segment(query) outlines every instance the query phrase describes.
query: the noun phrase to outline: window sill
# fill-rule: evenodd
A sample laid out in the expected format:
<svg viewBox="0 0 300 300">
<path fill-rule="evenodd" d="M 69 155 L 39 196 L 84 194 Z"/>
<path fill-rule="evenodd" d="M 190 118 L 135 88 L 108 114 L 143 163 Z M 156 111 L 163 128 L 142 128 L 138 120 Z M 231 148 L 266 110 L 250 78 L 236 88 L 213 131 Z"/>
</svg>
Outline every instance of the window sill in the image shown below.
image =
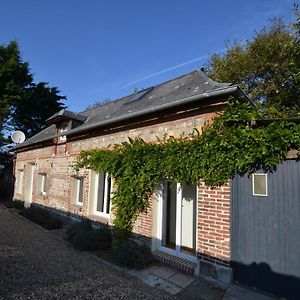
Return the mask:
<svg viewBox="0 0 300 300">
<path fill-rule="evenodd" d="M 110 215 L 106 214 L 103 214 L 103 215 L 92 213 L 94 214 L 90 214 L 89 217 L 91 219 L 94 221 L 106 224 L 110 224 L 111 223 L 110 220 Z"/>
<path fill-rule="evenodd" d="M 72 204 L 71 202 L 71 210 L 76 213 L 82 213 L 83 209 L 83 205 L 81 204 L 82 205 L 73 202 Z"/>
<path fill-rule="evenodd" d="M 103 213 L 99 212 L 94 212 L 93 215 L 95 216 L 104 218 L 109 219 L 110 218 L 110 214 Z"/>
</svg>

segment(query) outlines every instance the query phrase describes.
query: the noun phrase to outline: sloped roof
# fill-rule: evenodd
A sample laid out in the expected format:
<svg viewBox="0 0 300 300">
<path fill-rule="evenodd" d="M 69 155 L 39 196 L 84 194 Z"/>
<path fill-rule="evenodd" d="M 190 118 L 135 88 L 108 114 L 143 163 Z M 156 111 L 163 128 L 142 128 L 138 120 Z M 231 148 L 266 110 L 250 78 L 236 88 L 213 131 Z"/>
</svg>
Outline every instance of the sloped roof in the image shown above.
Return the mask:
<svg viewBox="0 0 300 300">
<path fill-rule="evenodd" d="M 63 109 L 56 113 L 45 121 L 46 123 L 51 124 L 55 123 L 57 120 L 64 119 L 70 119 L 79 121 L 84 122 L 87 117 L 82 115 L 78 113 L 73 112 L 65 109 Z"/>
<path fill-rule="evenodd" d="M 245 96 L 238 86 L 234 86 L 229 83 L 219 83 L 212 80 L 201 70 L 197 70 L 192 72 L 160 84 L 107 103 L 100 105 L 77 114 L 85 118 L 83 123 L 70 131 L 64 132 L 64 135 L 76 134 L 94 128 L 104 126 L 139 116 L 141 116 L 172 107 L 182 105 L 188 102 L 200 101 L 212 97 L 233 94 L 237 92 Z M 50 126 L 21 144 L 17 145 L 14 149 L 17 149 L 37 143 L 52 139 L 56 136 L 56 129 L 54 124 Z M 48 119 L 49 120 L 54 118 L 60 113 L 58 113 Z"/>
</svg>

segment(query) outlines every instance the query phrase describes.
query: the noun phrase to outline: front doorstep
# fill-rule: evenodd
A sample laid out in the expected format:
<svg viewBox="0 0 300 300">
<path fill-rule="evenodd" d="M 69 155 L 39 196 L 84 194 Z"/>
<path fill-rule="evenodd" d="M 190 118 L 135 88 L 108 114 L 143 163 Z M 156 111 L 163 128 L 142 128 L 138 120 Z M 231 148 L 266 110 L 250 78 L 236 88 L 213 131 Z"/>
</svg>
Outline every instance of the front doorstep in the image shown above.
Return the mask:
<svg viewBox="0 0 300 300">
<path fill-rule="evenodd" d="M 157 250 L 153 252 L 153 257 L 158 261 L 168 266 L 173 267 L 183 272 L 194 275 L 197 270 L 197 263 L 186 260 L 182 258 L 177 257 L 170 254 L 165 253 L 158 250 Z"/>
</svg>

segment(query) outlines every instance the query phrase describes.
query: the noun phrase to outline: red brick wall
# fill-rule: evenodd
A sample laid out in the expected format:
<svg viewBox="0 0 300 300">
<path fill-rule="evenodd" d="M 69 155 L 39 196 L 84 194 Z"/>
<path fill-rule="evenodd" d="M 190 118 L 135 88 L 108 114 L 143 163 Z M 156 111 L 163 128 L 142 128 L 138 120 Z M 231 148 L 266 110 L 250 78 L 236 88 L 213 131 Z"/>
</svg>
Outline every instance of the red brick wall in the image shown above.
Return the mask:
<svg viewBox="0 0 300 300">
<path fill-rule="evenodd" d="M 198 200 L 198 252 L 205 258 L 213 257 L 222 262 L 228 262 L 230 259 L 230 187 L 229 183 L 223 186 L 212 189 L 207 187 L 202 183 L 199 189 Z"/>
<path fill-rule="evenodd" d="M 152 236 L 152 201 L 149 201 L 149 205 L 147 211 L 147 212 L 140 214 L 137 219 L 134 226 L 133 231 L 138 234 L 142 236 L 147 239 L 148 237 L 148 243 Z"/>
</svg>

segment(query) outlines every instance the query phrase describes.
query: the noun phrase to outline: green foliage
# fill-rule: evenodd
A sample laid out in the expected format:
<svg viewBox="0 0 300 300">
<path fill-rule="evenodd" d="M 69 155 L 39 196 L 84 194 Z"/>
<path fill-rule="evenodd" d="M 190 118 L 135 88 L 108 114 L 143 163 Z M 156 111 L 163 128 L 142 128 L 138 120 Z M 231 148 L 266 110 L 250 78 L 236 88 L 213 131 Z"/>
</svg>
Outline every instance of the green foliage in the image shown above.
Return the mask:
<svg viewBox="0 0 300 300">
<path fill-rule="evenodd" d="M 107 249 L 111 247 L 112 236 L 111 235 L 111 230 L 107 226 L 103 226 L 97 229 L 93 228 L 90 221 L 88 219 L 84 219 L 80 221 L 82 222 L 74 223 L 68 228 L 66 232 L 67 240 L 73 244 L 77 249 L 84 251 L 89 251 L 103 249 Z"/>
<path fill-rule="evenodd" d="M 0 44 L 0 166 L 9 162 L 10 158 L 6 153 L 6 145 L 11 143 L 10 139 L 5 138 L 8 132 L 16 130 L 22 130 L 26 134 L 27 138 L 32 136 L 46 127 L 45 120 L 55 113 L 59 110 L 65 107 L 61 102 L 65 97 L 59 95 L 59 89 L 50 87 L 45 82 L 33 83 L 33 77 L 30 71 L 28 63 L 24 62 L 20 54 L 20 50 L 17 42 L 13 41 L 5 46 Z"/>
<path fill-rule="evenodd" d="M 13 201 L 5 201 L 1 203 L 3 204 L 8 208 L 13 208 L 18 210 L 20 209 L 24 209 L 24 202 L 22 201 L 15 200 Z"/>
<path fill-rule="evenodd" d="M 10 114 L 10 110 L 12 103 L 22 100 L 22 96 L 24 87 L 28 85 L 32 80 L 31 74 L 29 74 L 28 65 L 27 63 L 22 62 L 18 45 L 15 41 L 14 41 L 5 46 L 0 45 L 0 136 L 2 136 L 2 132 L 4 128 L 6 122 Z"/>
<path fill-rule="evenodd" d="M 61 101 L 67 98 L 59 95 L 60 91 L 56 87 L 52 88 L 48 86 L 46 82 L 41 82 L 37 84 L 32 83 L 25 89 L 23 93 L 23 97 L 22 101 L 18 101 L 13 104 L 12 108 L 14 113 L 9 124 L 11 126 L 15 129 L 23 131 L 25 133 L 26 137 L 30 137 L 34 135 L 39 132 L 48 125 L 44 121 L 61 109 L 65 107 Z"/>
<path fill-rule="evenodd" d="M 255 103 L 261 105 L 262 111 L 270 117 L 281 116 L 279 117 L 294 116 L 299 116 L 300 108 L 300 47 L 299 14 L 295 7 L 295 13 L 297 22 L 291 26 L 284 23 L 280 20 L 276 19 L 272 22 L 270 26 L 256 32 L 254 38 L 243 43 L 236 43 L 232 46 L 227 48 L 226 54 L 222 55 L 216 54 L 212 56 L 210 62 L 207 67 L 209 76 L 217 81 L 238 84 Z"/>
<path fill-rule="evenodd" d="M 294 2 L 294 6 L 293 9 L 296 20 L 297 21 L 293 24 L 292 25 L 293 30 L 295 31 L 296 38 L 297 38 L 299 42 L 300 40 L 300 20 L 299 5 L 295 3 Z"/>
<path fill-rule="evenodd" d="M 119 265 L 125 266 L 130 268 L 141 269 L 149 265 L 153 259 L 152 256 L 151 250 L 148 246 L 144 244 L 140 244 L 130 239 L 126 239 L 119 242 L 118 246 L 113 248 L 113 254 L 114 258 Z"/>
<path fill-rule="evenodd" d="M 168 177 L 182 183 L 190 183 L 199 184 L 201 179 L 207 185 L 213 187 L 226 183 L 235 173 L 250 173 L 259 168 L 269 169 L 273 168 L 285 157 L 290 149 L 300 149 L 300 125 L 289 121 L 273 122 L 260 127 L 249 127 L 249 121 L 260 117 L 258 110 L 248 103 L 240 103 L 232 99 L 229 106 L 222 115 L 215 118 L 213 123 L 206 123 L 201 134 L 196 131 L 189 135 L 178 139 L 171 137 L 152 144 L 146 143 L 139 138 L 115 146 L 113 150 L 96 150 L 82 151 L 77 160 L 76 168 L 90 168 L 98 172 L 102 171 L 111 174 L 115 179 L 114 183 L 115 189 L 112 200 L 115 217 L 114 224 L 116 228 L 130 231 L 138 214 L 147 210 L 149 197 L 153 194 L 156 185 L 163 179 Z"/>
<path fill-rule="evenodd" d="M 22 216 L 33 222 L 43 227 L 48 230 L 57 229 L 58 229 L 62 228 L 63 224 L 62 220 L 59 218 L 52 215 L 46 210 L 42 208 L 34 206 L 32 206 L 28 208 L 24 208 L 18 213 Z"/>
<path fill-rule="evenodd" d="M 83 232 L 92 231 L 93 228 L 92 227 L 91 221 L 88 219 L 84 218 L 79 222 L 75 222 L 70 225 L 67 229 L 66 232 L 66 236 L 67 240 L 72 241 L 75 236 L 80 232 Z"/>
</svg>

